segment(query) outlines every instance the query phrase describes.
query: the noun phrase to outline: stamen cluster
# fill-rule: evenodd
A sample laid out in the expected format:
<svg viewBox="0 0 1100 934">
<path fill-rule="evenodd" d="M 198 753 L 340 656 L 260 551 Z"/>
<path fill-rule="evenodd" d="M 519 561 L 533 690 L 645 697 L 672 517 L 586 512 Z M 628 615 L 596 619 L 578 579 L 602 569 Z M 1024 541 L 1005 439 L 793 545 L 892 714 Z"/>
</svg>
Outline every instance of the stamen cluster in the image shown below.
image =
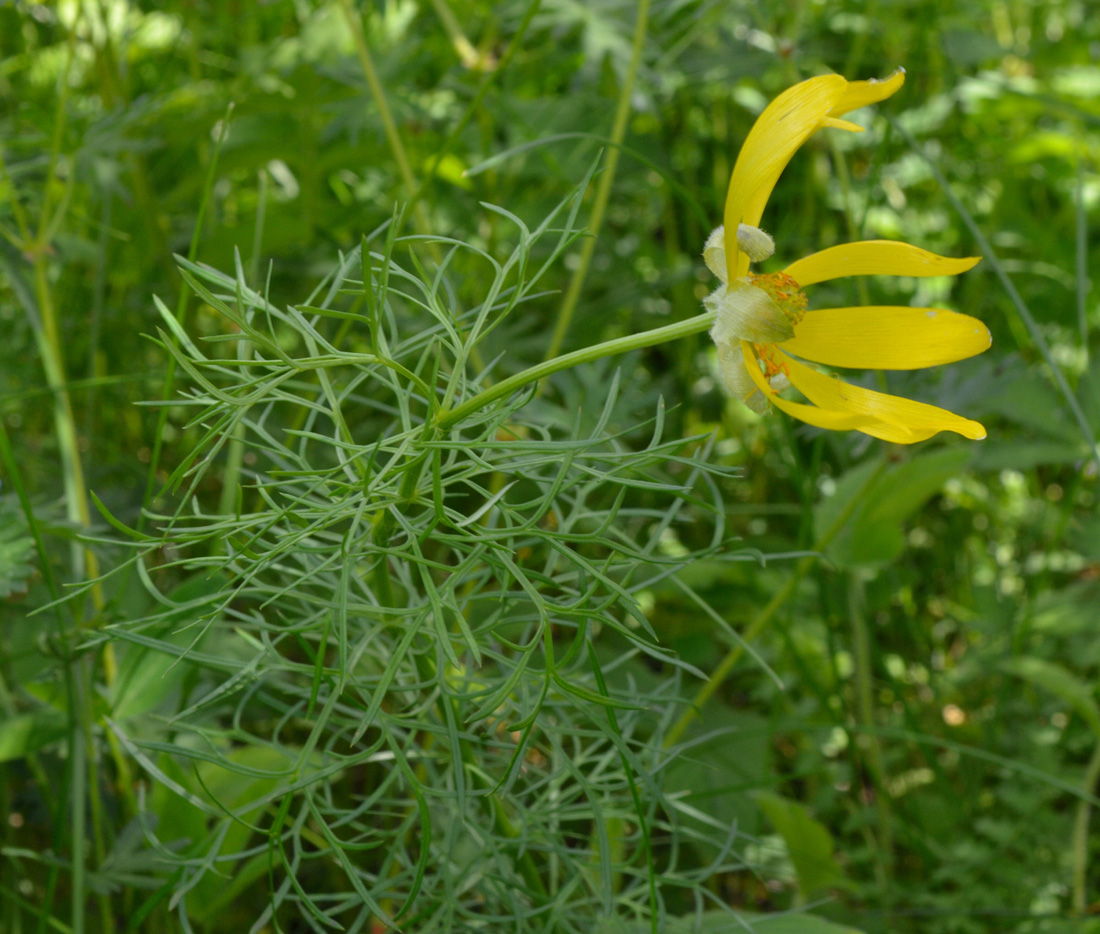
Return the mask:
<svg viewBox="0 0 1100 934">
<path fill-rule="evenodd" d="M 792 327 L 801 321 L 807 308 L 807 297 L 793 277 L 783 272 L 766 274 L 749 274 L 747 278 L 749 283 L 768 294 L 785 315 Z"/>
</svg>

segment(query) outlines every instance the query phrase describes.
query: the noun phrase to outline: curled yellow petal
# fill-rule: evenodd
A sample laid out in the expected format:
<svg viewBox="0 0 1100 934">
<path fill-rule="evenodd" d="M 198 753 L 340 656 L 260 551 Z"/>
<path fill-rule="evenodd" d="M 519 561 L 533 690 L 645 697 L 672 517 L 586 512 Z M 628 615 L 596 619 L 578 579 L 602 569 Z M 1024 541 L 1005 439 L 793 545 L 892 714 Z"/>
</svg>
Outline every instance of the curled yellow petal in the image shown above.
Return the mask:
<svg viewBox="0 0 1100 934">
<path fill-rule="evenodd" d="M 822 126 L 831 128 L 840 129 L 852 132 L 863 132 L 863 127 L 850 121 L 832 117 L 827 117 L 822 121 Z"/>
<path fill-rule="evenodd" d="M 754 124 L 738 156 L 728 190 L 724 214 L 724 227 L 735 231 L 740 223 L 758 227 L 766 203 L 778 178 L 797 149 L 822 126 L 831 125 L 847 129 L 860 129 L 855 125 L 837 118 L 856 108 L 883 100 L 899 89 L 904 81 L 904 69 L 899 69 L 887 79 L 851 82 L 838 75 L 825 75 L 803 81 L 779 95 L 764 111 Z M 735 240 L 731 237 L 726 244 L 727 267 L 731 278 L 740 278 L 748 269 L 748 259 L 741 253 Z"/>
<path fill-rule="evenodd" d="M 783 92 L 768 105 L 753 126 L 740 151 L 730 180 L 724 214 L 725 230 L 736 230 L 741 223 L 758 227 L 765 205 L 778 178 L 797 149 L 820 127 L 822 122 L 843 98 L 848 82 L 840 75 L 824 75 L 804 81 Z M 732 279 L 743 276 L 748 267 L 748 260 L 738 249 L 735 237 L 726 240 L 727 268 Z"/>
<path fill-rule="evenodd" d="M 843 382 L 835 377 L 825 375 L 779 352 L 779 356 L 786 365 L 792 384 L 815 405 L 827 410 L 862 415 L 876 422 L 875 431 L 861 426 L 860 430 L 888 440 L 909 443 L 925 439 L 942 430 L 952 431 L 974 440 L 986 438 L 986 431 L 981 424 L 934 406 L 878 392 Z"/>
<path fill-rule="evenodd" d="M 870 104 L 879 102 L 894 94 L 903 85 L 905 78 L 905 68 L 897 68 L 887 79 L 877 79 L 849 82 L 841 100 L 830 115 L 839 116 L 856 109 Z"/>
<path fill-rule="evenodd" d="M 940 309 L 899 306 L 860 306 L 809 311 L 796 326 L 794 337 L 782 342 L 782 348 L 803 358 L 831 366 L 898 370 L 917 369 L 961 360 L 982 352 L 991 346 L 991 334 L 982 322 L 970 316 Z"/>
<path fill-rule="evenodd" d="M 825 410 L 814 406 L 791 402 L 780 397 L 768 384 L 759 368 L 758 362 L 748 342 L 742 342 L 741 347 L 746 371 L 751 379 L 756 385 L 761 395 L 782 411 L 811 425 L 830 430 L 866 430 L 875 425 L 876 420 L 857 413 Z"/>
<path fill-rule="evenodd" d="M 842 244 L 809 255 L 793 263 L 784 270 L 803 286 L 847 276 L 872 275 L 888 275 L 922 277 L 959 274 L 970 269 L 980 261 L 980 257 L 954 258 L 945 257 L 899 241 L 875 240 Z"/>
</svg>

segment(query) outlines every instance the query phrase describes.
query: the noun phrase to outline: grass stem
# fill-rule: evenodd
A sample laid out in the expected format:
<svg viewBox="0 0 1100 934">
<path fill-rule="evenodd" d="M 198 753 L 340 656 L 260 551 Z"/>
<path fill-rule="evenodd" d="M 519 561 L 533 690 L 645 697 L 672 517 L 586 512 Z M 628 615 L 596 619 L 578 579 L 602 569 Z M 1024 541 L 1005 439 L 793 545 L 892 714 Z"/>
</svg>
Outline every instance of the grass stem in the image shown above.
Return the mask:
<svg viewBox="0 0 1100 934">
<path fill-rule="evenodd" d="M 666 749 L 672 747 L 701 712 L 709 700 L 729 676 L 744 653 L 746 645 L 754 641 L 773 618 L 776 613 L 794 594 L 799 584 L 819 558 L 819 553 L 801 558 L 791 576 L 746 628 L 739 643 L 731 648 L 697 693 L 689 706 L 665 736 L 663 744 Z M 875 484 L 885 469 L 887 461 L 883 458 L 857 493 L 841 511 L 815 544 L 815 551 L 820 553 L 829 545 L 853 514 L 862 498 Z"/>
<path fill-rule="evenodd" d="M 611 136 L 611 144 L 606 151 L 605 168 L 600 177 L 588 226 L 589 237 L 584 240 L 578 265 L 568 287 L 546 354 L 546 359 L 550 360 L 558 355 L 572 320 L 589 268 L 613 184 L 630 110 L 630 103 L 643 50 L 648 20 L 649 0 L 641 0 L 638 5 L 630 60 L 620 91 Z"/>
</svg>

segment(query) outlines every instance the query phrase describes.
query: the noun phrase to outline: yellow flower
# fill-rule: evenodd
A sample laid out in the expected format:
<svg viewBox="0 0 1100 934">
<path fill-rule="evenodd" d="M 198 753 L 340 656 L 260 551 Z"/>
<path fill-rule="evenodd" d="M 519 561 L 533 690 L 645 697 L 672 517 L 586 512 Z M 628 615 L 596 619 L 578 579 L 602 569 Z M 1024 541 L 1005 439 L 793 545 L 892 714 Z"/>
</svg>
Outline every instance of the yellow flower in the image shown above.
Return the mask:
<svg viewBox="0 0 1100 934">
<path fill-rule="evenodd" d="M 732 173 L 722 226 L 712 233 L 704 249 L 704 259 L 723 284 L 703 302 L 717 317 L 712 331 L 726 388 L 756 411 L 766 411 L 770 404 L 811 425 L 836 430 L 854 429 L 893 442 L 913 444 L 946 429 L 976 440 L 987 436 L 983 425 L 936 407 L 848 384 L 801 363 L 789 354 L 832 367 L 916 369 L 960 360 L 988 349 L 991 341 L 987 328 L 975 318 L 945 310 L 896 306 L 872 306 L 808 310 L 803 288 L 834 278 L 856 275 L 940 276 L 962 273 L 977 264 L 978 258 L 950 259 L 901 242 L 879 240 L 850 243 L 823 250 L 790 264 L 781 273 L 750 275 L 748 267 L 774 253 L 773 239 L 757 227 L 773 187 L 795 151 L 816 131 L 824 126 L 860 132 L 861 127 L 839 118 L 848 111 L 888 98 L 903 85 L 903 69 L 881 81 L 849 82 L 836 74 L 812 78 L 785 91 L 764 110 L 747 137 Z M 790 402 L 777 394 L 792 384 L 811 404 Z"/>
</svg>

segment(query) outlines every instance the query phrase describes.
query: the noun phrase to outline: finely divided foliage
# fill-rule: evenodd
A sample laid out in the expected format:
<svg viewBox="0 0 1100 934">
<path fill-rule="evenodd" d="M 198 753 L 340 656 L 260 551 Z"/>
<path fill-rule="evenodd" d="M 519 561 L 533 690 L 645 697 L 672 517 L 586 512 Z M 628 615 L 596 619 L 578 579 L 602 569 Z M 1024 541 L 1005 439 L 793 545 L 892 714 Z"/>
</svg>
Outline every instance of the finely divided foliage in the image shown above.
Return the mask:
<svg viewBox="0 0 1100 934">
<path fill-rule="evenodd" d="M 703 556 L 731 558 L 722 521 L 721 470 L 708 461 L 711 438 L 665 438 L 663 401 L 640 426 L 620 404 L 619 373 L 608 369 L 601 407 L 571 410 L 526 391 L 484 406 L 450 429 L 437 427 L 444 408 L 475 396 L 500 368 L 473 366 L 481 340 L 523 304 L 537 300 L 541 275 L 575 237 L 576 194 L 532 232 L 516 218 L 517 246 L 504 264 L 466 245 L 396 236 L 397 225 L 342 260 L 308 301 L 283 307 L 236 277 L 185 261 L 180 267 L 193 290 L 223 317 L 219 333 L 204 344 L 183 333 L 165 310 L 161 340 L 191 380 L 185 401 L 205 437 L 174 477 L 181 508 L 156 516 L 164 562 L 141 578 L 163 607 L 156 615 L 111 626 L 111 634 L 146 653 L 162 653 L 192 670 L 188 704 L 171 722 L 171 745 L 113 726 L 164 795 L 179 797 L 178 816 L 146 829 L 160 861 L 176 868 L 180 917 L 210 918 L 233 894 L 219 874 L 269 873 L 272 915 L 358 930 L 373 916 L 417 931 L 475 929 L 582 930 L 617 901 L 630 914 L 658 918 L 657 879 L 687 894 L 717 868 L 677 863 L 677 803 L 662 790 L 662 731 L 681 710 L 675 702 L 681 663 L 662 648 L 641 604 L 662 581 Z M 246 471 L 237 501 L 223 513 L 201 490 L 216 455 L 240 444 Z M 459 310 L 447 275 L 457 271 L 485 282 L 482 303 Z M 662 676 L 645 689 L 621 674 L 624 660 L 642 654 Z M 420 250 L 448 251 L 430 279 L 414 271 Z M 734 828 L 717 827 L 712 843 L 723 862 Z M 181 576 L 194 582 L 185 602 L 164 593 Z M 706 538 L 687 549 L 679 532 L 709 527 Z M 185 837 L 188 823 L 213 821 L 202 840 Z M 329 879 L 314 896 L 307 879 Z"/>
<path fill-rule="evenodd" d="M 582 932 L 586 934 L 1088 934 L 1098 891 L 1100 753 L 1097 472 L 1100 419 L 1096 228 L 1100 19 L 1080 0 L 1003 4 L 925 0 L 843 11 L 834 3 L 405 0 L 236 3 L 19 0 L 0 9 L 0 932 Z M 866 83 L 902 63 L 909 76 Z"/>
</svg>

